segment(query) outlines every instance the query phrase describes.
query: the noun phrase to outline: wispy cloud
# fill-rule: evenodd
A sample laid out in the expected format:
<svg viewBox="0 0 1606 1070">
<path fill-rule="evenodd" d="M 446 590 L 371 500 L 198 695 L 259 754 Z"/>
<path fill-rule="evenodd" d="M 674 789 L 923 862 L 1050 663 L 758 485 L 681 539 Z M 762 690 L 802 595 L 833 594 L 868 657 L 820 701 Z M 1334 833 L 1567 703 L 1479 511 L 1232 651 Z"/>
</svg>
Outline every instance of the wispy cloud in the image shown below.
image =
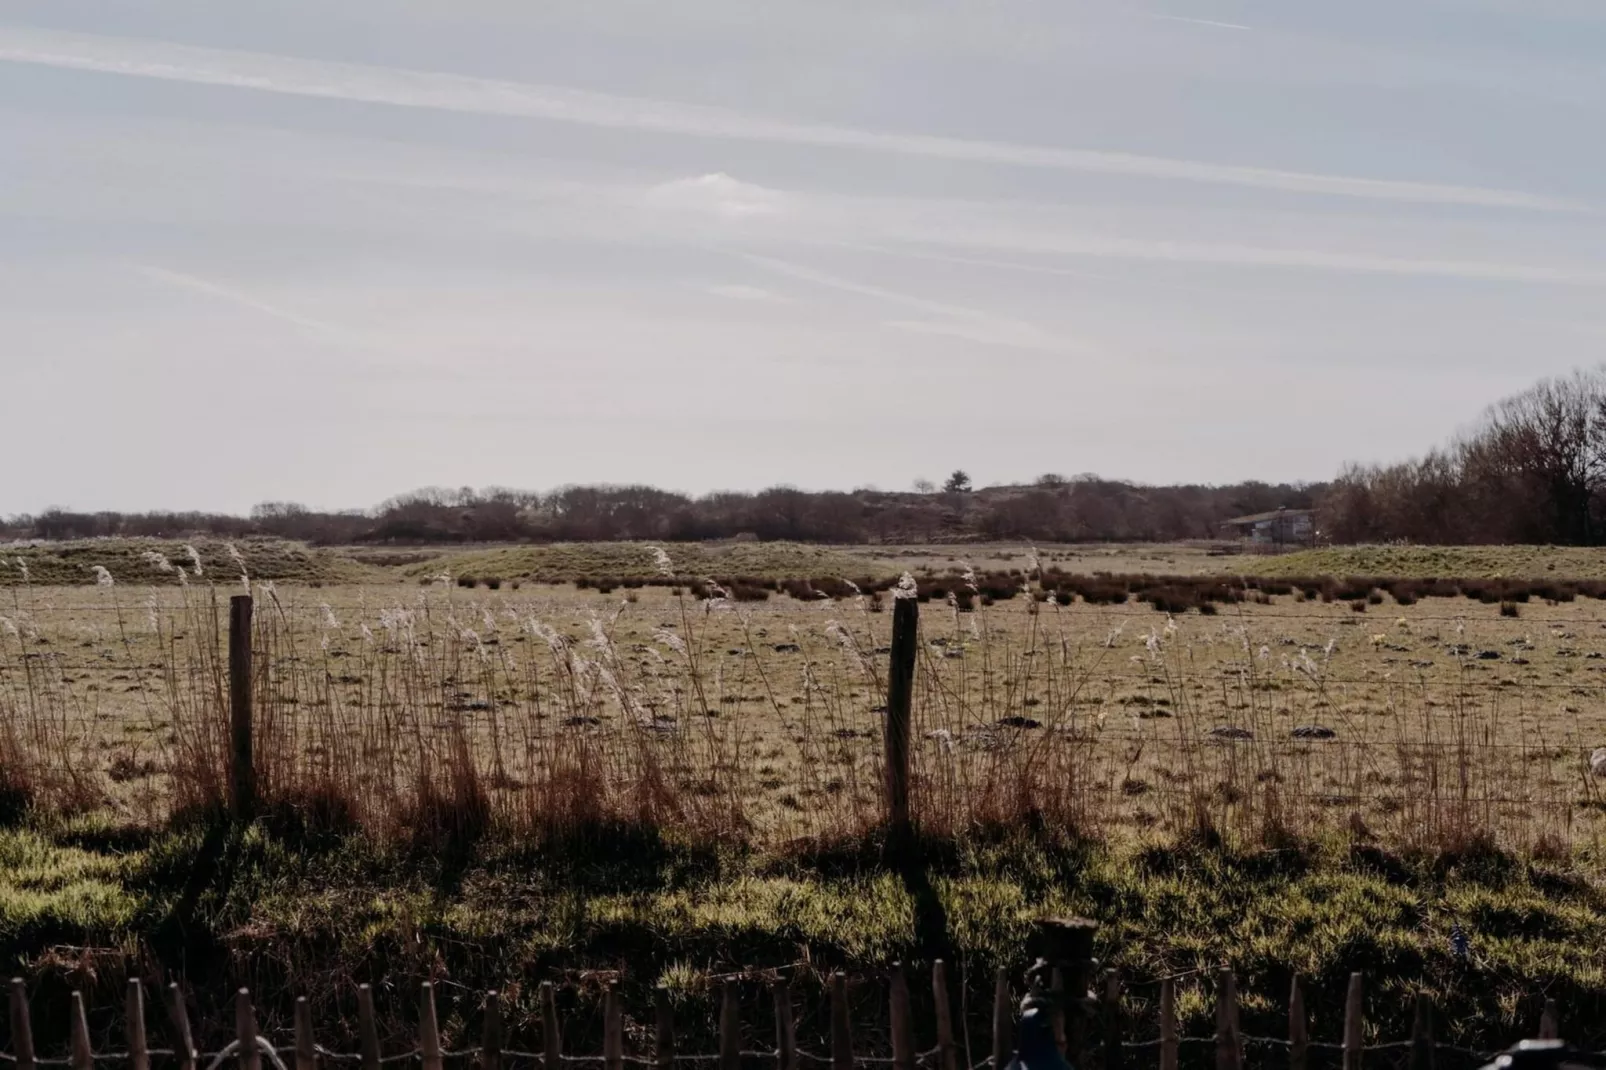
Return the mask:
<svg viewBox="0 0 1606 1070">
<path fill-rule="evenodd" d="M 787 299 L 771 290 L 765 288 L 743 284 L 717 284 L 706 287 L 706 293 L 734 300 L 756 302 L 783 302 Z"/>
<path fill-rule="evenodd" d="M 884 324 L 897 329 L 960 337 L 986 344 L 1034 350 L 1092 352 L 1091 348 L 1027 322 L 966 306 L 932 300 L 857 282 L 782 259 L 754 254 L 742 254 L 744 261 L 810 284 L 870 298 L 937 317 L 931 320 L 891 319 Z"/>
<path fill-rule="evenodd" d="M 307 332 L 326 339 L 346 344 L 369 345 L 368 340 L 356 333 L 322 320 L 304 315 L 258 298 L 234 287 L 196 276 L 149 264 L 136 264 L 133 269 L 144 277 L 155 282 L 201 294 L 293 325 Z"/>
<path fill-rule="evenodd" d="M 988 164 L 1054 169 L 1360 198 L 1547 211 L 1583 211 L 1589 206 L 1545 195 L 1461 185 L 1304 172 L 1145 155 L 880 131 L 760 116 L 734 110 L 599 93 L 554 86 L 369 65 L 312 60 L 272 54 L 177 45 L 169 42 L 0 26 L 0 61 L 296 95 L 505 116 L 720 139 L 736 139 L 847 148 Z"/>
<path fill-rule="evenodd" d="M 1144 16 L 1151 19 L 1176 22 L 1230 30 L 1243 31 L 1254 30 L 1252 26 L 1230 22 L 1181 16 L 1150 12 L 1146 12 Z"/>
<path fill-rule="evenodd" d="M 779 191 L 739 180 L 721 172 L 666 182 L 652 187 L 645 193 L 649 206 L 708 214 L 730 219 L 777 215 L 787 210 L 787 196 Z"/>
</svg>

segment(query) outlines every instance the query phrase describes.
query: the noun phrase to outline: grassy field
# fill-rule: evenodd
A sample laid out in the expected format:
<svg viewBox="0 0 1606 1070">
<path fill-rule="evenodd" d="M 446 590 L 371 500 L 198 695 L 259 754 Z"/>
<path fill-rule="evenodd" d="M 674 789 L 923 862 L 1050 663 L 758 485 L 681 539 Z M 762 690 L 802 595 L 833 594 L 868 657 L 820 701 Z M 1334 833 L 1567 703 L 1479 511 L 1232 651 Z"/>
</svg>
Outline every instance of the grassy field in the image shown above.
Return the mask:
<svg viewBox="0 0 1606 1070">
<path fill-rule="evenodd" d="M 714 975 L 791 970 L 807 988 L 831 965 L 862 971 L 943 954 L 984 978 L 995 963 L 1017 964 L 1030 918 L 1059 909 L 1101 920 L 1101 956 L 1129 972 L 1136 1014 L 1161 974 L 1188 973 L 1184 1013 L 1204 1031 L 1209 987 L 1191 972 L 1230 962 L 1245 977 L 1250 1022 L 1270 1029 L 1292 971 L 1314 979 L 1314 999 L 1335 1007 L 1349 969 L 1376 974 L 1375 1021 L 1400 1036 L 1408 989 L 1423 985 L 1457 1013 L 1454 1035 L 1487 1047 L 1522 1029 L 1547 991 L 1576 1018 L 1606 1010 L 1601 795 L 1588 756 L 1606 741 L 1606 630 L 1594 599 L 1503 606 L 1459 598 L 1319 600 L 1293 592 L 1172 615 L 1141 605 L 981 598 L 969 613 L 938 598 L 924 605 L 916 691 L 916 798 L 926 850 L 918 866 L 878 850 L 880 723 L 890 619 L 885 598 L 698 600 L 672 580 L 602 593 L 561 579 L 654 574 L 660 563 L 647 546 L 491 548 L 453 553 L 203 546 L 200 576 L 182 546 L 8 547 L 30 567 L 0 608 L 0 953 L 47 987 L 91 983 L 112 996 L 129 962 L 184 972 L 219 993 L 247 981 L 279 1015 L 298 991 L 334 1010 L 354 979 L 447 977 L 464 992 L 513 981 L 516 1013 L 530 1015 L 530 980 L 563 978 L 588 1008 L 599 977 L 620 974 L 639 1009 L 651 984 L 670 983 L 694 1018 Z M 672 574 L 885 576 L 904 569 L 1029 568 L 1029 552 L 1007 547 L 808 548 L 731 544 L 693 558 L 670 546 Z M 265 816 L 246 831 L 219 820 L 226 732 L 222 608 L 244 563 L 257 598 L 258 738 Z M 1322 558 L 1224 558 L 1204 547 L 1038 548 L 1038 564 L 1071 572 L 1211 574 L 1211 562 L 1307 575 Z M 1448 932 L 1459 924 L 1472 940 L 1470 959 L 1453 954 Z M 449 1028 L 472 1029 L 464 1001 Z"/>
</svg>

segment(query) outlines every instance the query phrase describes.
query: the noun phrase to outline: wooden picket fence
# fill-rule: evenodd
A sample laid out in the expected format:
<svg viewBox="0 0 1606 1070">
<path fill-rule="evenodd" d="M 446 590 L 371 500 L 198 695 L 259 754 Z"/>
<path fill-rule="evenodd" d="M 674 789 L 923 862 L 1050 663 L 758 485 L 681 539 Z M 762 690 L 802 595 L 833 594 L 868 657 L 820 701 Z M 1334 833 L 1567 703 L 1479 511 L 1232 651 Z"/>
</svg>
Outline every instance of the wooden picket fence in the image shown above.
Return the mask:
<svg viewBox="0 0 1606 1070">
<path fill-rule="evenodd" d="M 382 1070 L 389 1063 L 417 1061 L 424 1070 L 444 1070 L 446 1062 L 499 1070 L 514 1063 L 545 1068 L 601 1064 L 603 1070 L 624 1070 L 625 1065 L 671 1070 L 677 1062 L 717 1063 L 717 1070 L 773 1065 L 776 1070 L 800 1070 L 804 1063 L 839 1070 L 889 1065 L 895 1070 L 979 1070 L 1006 1066 L 1013 1053 L 1015 1006 L 1008 971 L 997 972 L 992 1010 L 992 1054 L 967 1069 L 956 1041 L 946 967 L 938 960 L 932 970 L 935 1048 L 918 1050 L 907 973 L 895 964 L 889 979 L 890 1057 L 856 1052 L 844 973 L 836 972 L 829 980 L 829 1052 L 821 1055 L 798 1047 L 791 986 L 782 980 L 772 984 L 776 1047 L 765 1051 L 743 1050 L 739 993 L 733 980 L 722 985 L 717 1053 L 680 1054 L 667 989 L 658 988 L 655 1000 L 656 1028 L 651 1056 L 626 1056 L 622 1002 L 612 982 L 603 995 L 603 1051 L 599 1057 L 565 1054 L 553 984 L 540 985 L 542 1050 L 521 1052 L 506 1045 L 499 994 L 491 991 L 485 998 L 483 1033 L 478 1047 L 443 1050 L 432 984 L 420 986 L 418 1042 L 410 1052 L 382 1054 L 370 985 L 358 987 L 359 1053 L 328 1051 L 316 1042 L 310 1006 L 304 997 L 295 1002 L 293 1047 L 277 1048 L 259 1032 L 250 992 L 241 988 L 235 998 L 234 1040 L 217 1052 L 197 1051 L 180 986 L 169 984 L 166 1001 L 173 1048 L 149 1047 L 144 990 L 137 978 L 127 982 L 123 1051 L 94 1051 L 81 992 L 71 993 L 69 1053 L 65 1058 L 43 1058 L 35 1051 L 28 994 L 21 978 L 10 983 L 11 1053 L 0 1056 L 19 1070 L 65 1065 L 72 1070 L 94 1070 L 96 1064 L 126 1063 L 128 1070 L 150 1070 L 153 1057 L 161 1057 L 178 1070 L 216 1070 L 233 1058 L 241 1070 L 287 1070 L 328 1070 L 330 1063 L 358 1063 L 362 1070 Z M 1216 1070 L 1243 1070 L 1246 1045 L 1283 1050 L 1288 1070 L 1308 1070 L 1312 1052 L 1341 1055 L 1342 1070 L 1362 1070 L 1368 1053 L 1394 1053 L 1391 1066 L 1403 1061 L 1412 1070 L 1433 1070 L 1437 1053 L 1449 1051 L 1469 1060 L 1487 1061 L 1491 1056 L 1435 1041 L 1432 1008 L 1426 996 L 1416 998 L 1412 1036 L 1401 1042 L 1366 1045 L 1361 973 L 1350 977 L 1341 1044 L 1312 1042 L 1301 982 L 1295 978 L 1289 1000 L 1287 1038 L 1247 1036 L 1240 1031 L 1236 978 L 1226 969 L 1217 974 L 1214 1036 L 1179 1036 L 1175 978 L 1160 981 L 1158 1040 L 1125 1040 L 1119 973 L 1105 971 L 1095 1015 L 1056 1016 L 1055 1035 L 1072 1066 L 1116 1070 L 1157 1064 L 1159 1070 L 1177 1070 L 1182 1047 L 1213 1047 Z M 1559 1025 L 1555 1002 L 1546 1000 L 1538 1032 L 1539 1039 L 1556 1039 Z M 1056 970 L 1052 987 L 1064 991 L 1064 977 Z M 1090 1044 L 1096 1023 L 1099 1043 Z"/>
</svg>

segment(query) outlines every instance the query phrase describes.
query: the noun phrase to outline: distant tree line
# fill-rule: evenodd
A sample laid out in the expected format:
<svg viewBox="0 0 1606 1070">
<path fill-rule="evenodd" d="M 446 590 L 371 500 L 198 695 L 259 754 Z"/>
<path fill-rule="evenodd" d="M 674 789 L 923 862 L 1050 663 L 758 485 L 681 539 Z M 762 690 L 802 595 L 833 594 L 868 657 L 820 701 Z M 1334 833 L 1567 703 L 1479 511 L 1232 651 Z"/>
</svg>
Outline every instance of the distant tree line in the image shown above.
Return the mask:
<svg viewBox="0 0 1606 1070">
<path fill-rule="evenodd" d="M 1597 368 L 1543 381 L 1490 407 L 1476 424 L 1450 444 L 1415 460 L 1384 466 L 1352 466 L 1344 470 L 1322 496 L 1319 518 L 1326 537 L 1338 543 L 1400 541 L 1442 544 L 1504 544 L 1513 543 L 1599 545 L 1606 543 L 1606 369 Z"/>
<path fill-rule="evenodd" d="M 111 536 L 174 537 L 193 534 L 235 538 L 257 535 L 285 537 L 320 544 L 440 544 L 498 541 L 586 541 L 628 539 L 695 541 L 735 538 L 843 543 L 1025 539 L 1044 541 L 1165 541 L 1216 538 L 1223 519 L 1282 507 L 1309 507 L 1323 488 L 1303 485 L 1147 486 L 1089 476 L 1043 476 L 1032 484 L 972 490 L 969 478 L 959 471 L 942 488 L 903 493 L 872 490 L 810 492 L 787 487 L 691 496 L 644 486 L 570 486 L 546 494 L 505 489 L 425 489 L 394 498 L 369 511 L 324 512 L 287 502 L 261 503 L 247 517 L 198 513 L 86 513 L 53 508 L 35 516 L 17 516 L 0 523 L 0 533 L 9 538 L 66 539 Z"/>
</svg>

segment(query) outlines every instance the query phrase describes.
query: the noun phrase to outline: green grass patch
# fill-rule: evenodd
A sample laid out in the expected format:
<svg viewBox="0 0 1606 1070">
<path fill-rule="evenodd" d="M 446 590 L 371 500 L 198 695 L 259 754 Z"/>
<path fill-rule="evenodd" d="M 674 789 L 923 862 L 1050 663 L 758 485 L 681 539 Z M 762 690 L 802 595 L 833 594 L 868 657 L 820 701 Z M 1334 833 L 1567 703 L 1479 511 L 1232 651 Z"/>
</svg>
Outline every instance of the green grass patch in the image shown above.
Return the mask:
<svg viewBox="0 0 1606 1070">
<path fill-rule="evenodd" d="M 1241 976 L 1246 1030 L 1274 1035 L 1286 1025 L 1284 1002 L 1292 974 L 1305 976 L 1318 1034 L 1336 1040 L 1347 976 L 1357 969 L 1369 975 L 1368 1017 L 1379 1036 L 1406 1036 L 1411 995 L 1426 989 L 1445 1012 L 1443 1031 L 1454 1042 L 1491 1050 L 1533 1029 L 1544 995 L 1556 997 L 1583 1038 L 1606 1013 L 1606 981 L 1598 949 L 1606 943 L 1606 901 L 1591 874 L 1570 866 L 1546 868 L 1502 856 L 1456 860 L 1399 857 L 1332 844 L 1249 854 L 1190 847 L 1142 850 L 1059 844 L 1023 837 L 933 850 L 919 873 L 875 862 L 873 851 L 831 856 L 719 853 L 653 839 L 622 849 L 548 853 L 495 839 L 435 851 L 382 846 L 359 837 L 312 840 L 199 823 L 144 836 L 84 827 L 0 831 L 0 955 L 49 993 L 87 984 L 93 1000 L 115 1007 L 127 963 L 186 976 L 206 1019 L 227 1024 L 226 995 L 241 983 L 253 988 L 269 1026 L 285 1023 L 295 995 L 312 998 L 322 1021 L 348 1015 L 355 983 L 382 983 L 392 1030 L 411 1028 L 410 986 L 428 977 L 452 982 L 438 987 L 448 1031 L 463 1041 L 477 1026 L 477 994 L 492 987 L 507 991 L 512 1028 L 534 1034 L 536 981 L 564 981 L 574 1051 L 594 1041 L 596 978 L 617 971 L 631 1013 L 647 1021 L 653 985 L 667 984 L 686 1017 L 687 1041 L 711 1048 L 716 975 L 773 969 L 797 978 L 804 1000 L 818 999 L 822 972 L 839 967 L 863 977 L 901 960 L 923 969 L 940 954 L 968 981 L 973 1029 L 982 1030 L 993 968 L 1021 970 L 1032 920 L 1047 913 L 1080 913 L 1101 922 L 1097 954 L 1127 977 L 1138 1033 L 1152 1034 L 1157 980 L 1181 974 L 1185 1029 L 1195 1035 L 1211 1032 L 1209 977 L 1224 964 Z M 116 949 L 86 980 L 80 958 L 61 949 Z M 1467 932 L 1472 954 L 1458 958 L 1450 940 L 1455 924 Z"/>
</svg>

